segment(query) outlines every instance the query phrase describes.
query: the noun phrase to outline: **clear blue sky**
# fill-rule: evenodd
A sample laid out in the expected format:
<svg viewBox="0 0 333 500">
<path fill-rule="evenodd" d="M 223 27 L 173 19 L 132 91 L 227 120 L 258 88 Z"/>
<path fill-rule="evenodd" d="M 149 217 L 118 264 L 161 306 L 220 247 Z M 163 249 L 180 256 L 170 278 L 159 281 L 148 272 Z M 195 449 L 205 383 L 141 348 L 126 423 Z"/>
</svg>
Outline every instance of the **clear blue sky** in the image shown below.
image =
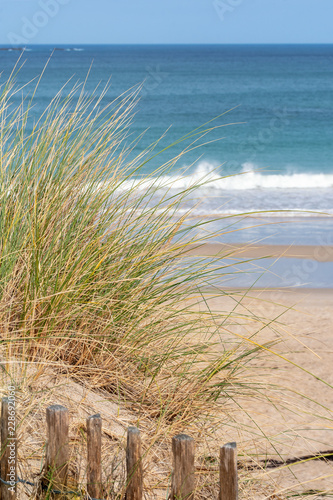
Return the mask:
<svg viewBox="0 0 333 500">
<path fill-rule="evenodd" d="M 133 0 L 0 0 L 0 44 L 36 44 L 43 43 L 58 44 L 123 43 L 333 43 L 333 0 Z"/>
</svg>

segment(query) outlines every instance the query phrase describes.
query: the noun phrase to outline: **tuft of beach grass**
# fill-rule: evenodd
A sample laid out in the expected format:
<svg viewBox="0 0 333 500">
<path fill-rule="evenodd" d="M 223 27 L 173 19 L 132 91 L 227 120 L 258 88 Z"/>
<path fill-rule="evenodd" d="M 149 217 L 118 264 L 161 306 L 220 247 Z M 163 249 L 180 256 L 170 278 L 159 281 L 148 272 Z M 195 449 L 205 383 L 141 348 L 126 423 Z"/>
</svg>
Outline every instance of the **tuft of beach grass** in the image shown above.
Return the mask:
<svg viewBox="0 0 333 500">
<path fill-rule="evenodd" d="M 153 495 L 165 496 L 170 480 L 169 438 L 179 431 L 191 433 L 197 440 L 200 459 L 198 489 L 199 498 L 212 498 L 218 489 L 214 454 L 210 449 L 219 429 L 219 439 L 224 440 L 223 425 L 238 434 L 235 402 L 240 405 L 243 397 L 267 398 L 268 386 L 252 367 L 259 356 L 274 356 L 273 346 L 283 338 L 275 323 L 244 309 L 237 309 L 244 296 L 230 293 L 219 284 L 234 266 L 232 252 L 209 258 L 193 255 L 193 249 L 203 244 L 197 229 L 207 222 L 192 218 L 185 202 L 207 181 L 205 177 L 177 192 L 165 183 L 166 176 L 182 156 L 173 158 L 150 174 L 142 174 L 146 162 L 158 159 L 156 143 L 137 157 L 132 153 L 137 140 L 129 135 L 139 89 L 130 90 L 111 103 L 104 105 L 105 89 L 89 95 L 80 84 L 57 94 L 38 119 L 32 122 L 33 99 L 25 98 L 16 108 L 12 99 L 18 92 L 13 76 L 1 89 L 0 104 L 0 294 L 2 393 L 10 380 L 17 386 L 20 418 L 22 474 L 39 473 L 43 458 L 45 428 L 41 421 L 46 405 L 61 401 L 71 409 L 74 477 L 80 478 L 84 440 L 84 415 L 91 410 L 110 413 L 104 432 L 104 476 L 108 486 L 108 498 L 119 498 L 124 490 L 124 473 L 122 465 L 126 424 L 136 424 L 144 431 L 146 460 L 152 473 L 147 474 L 146 489 Z M 215 298 L 230 296 L 235 306 L 224 313 L 212 310 L 204 292 L 204 287 L 213 289 Z M 182 138 L 185 144 L 183 154 L 196 146 L 214 126 L 209 124 Z M 245 469 L 241 476 L 241 489 L 245 496 L 259 487 Z M 255 325 L 254 333 L 244 334 L 247 324 Z M 265 336 L 261 332 L 268 327 L 273 334 Z M 228 232 L 233 221 L 225 219 Z M 29 431 L 34 438 L 25 442 Z"/>
</svg>

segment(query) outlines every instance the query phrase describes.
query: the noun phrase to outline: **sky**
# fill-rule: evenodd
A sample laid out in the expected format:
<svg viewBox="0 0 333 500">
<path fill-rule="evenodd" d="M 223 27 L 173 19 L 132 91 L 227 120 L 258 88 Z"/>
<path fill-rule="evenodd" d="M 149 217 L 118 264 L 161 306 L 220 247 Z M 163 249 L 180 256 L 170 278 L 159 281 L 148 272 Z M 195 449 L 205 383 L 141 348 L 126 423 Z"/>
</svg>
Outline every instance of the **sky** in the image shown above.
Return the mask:
<svg viewBox="0 0 333 500">
<path fill-rule="evenodd" d="M 141 0 L 0 0 L 0 45 L 52 44 L 104 44 L 223 43 L 333 43 L 333 0 Z"/>
</svg>

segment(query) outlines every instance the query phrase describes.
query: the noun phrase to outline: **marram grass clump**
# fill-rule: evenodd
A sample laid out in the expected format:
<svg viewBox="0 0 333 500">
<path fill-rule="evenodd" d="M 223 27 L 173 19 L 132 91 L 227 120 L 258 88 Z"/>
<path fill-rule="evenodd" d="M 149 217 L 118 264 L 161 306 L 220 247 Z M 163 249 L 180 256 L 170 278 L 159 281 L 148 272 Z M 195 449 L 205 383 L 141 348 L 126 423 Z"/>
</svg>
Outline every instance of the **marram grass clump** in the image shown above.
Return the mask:
<svg viewBox="0 0 333 500">
<path fill-rule="evenodd" d="M 154 147 L 132 160 L 129 127 L 137 97 L 137 91 L 128 92 L 113 103 L 103 106 L 103 95 L 87 97 L 84 88 L 76 86 L 64 95 L 58 94 L 35 123 L 30 120 L 32 103 L 25 100 L 15 108 L 12 103 L 15 87 L 11 79 L 2 89 L 0 105 L 1 190 L 0 199 L 0 310 L 2 347 L 8 358 L 62 366 L 77 378 L 88 380 L 94 388 L 103 388 L 148 415 L 168 419 L 193 419 L 197 413 L 237 389 L 237 370 L 245 356 L 254 352 L 239 341 L 228 350 L 227 337 L 224 349 L 215 349 L 216 335 L 225 333 L 212 314 L 195 312 L 192 304 L 201 300 L 200 287 L 218 267 L 214 262 L 186 257 L 187 246 L 201 243 L 191 236 L 197 223 L 184 225 L 184 216 L 176 215 L 184 200 L 197 186 L 192 186 L 176 195 L 171 189 L 159 194 L 159 180 L 178 159 L 173 159 L 149 176 L 139 178 L 142 168 L 153 154 Z M 208 131 L 193 133 L 193 141 Z"/>
</svg>

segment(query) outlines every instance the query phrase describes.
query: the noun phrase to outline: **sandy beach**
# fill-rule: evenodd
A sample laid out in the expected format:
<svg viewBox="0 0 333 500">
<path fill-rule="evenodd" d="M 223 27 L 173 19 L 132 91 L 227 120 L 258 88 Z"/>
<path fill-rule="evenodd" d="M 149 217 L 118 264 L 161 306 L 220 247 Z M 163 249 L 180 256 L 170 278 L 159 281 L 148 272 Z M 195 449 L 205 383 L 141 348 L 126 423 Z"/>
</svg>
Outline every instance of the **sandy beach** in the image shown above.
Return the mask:
<svg viewBox="0 0 333 500">
<path fill-rule="evenodd" d="M 276 329 L 284 340 L 273 349 L 278 355 L 254 362 L 257 371 L 264 373 L 270 400 L 266 402 L 244 398 L 243 402 L 238 401 L 235 409 L 237 422 L 242 424 L 244 430 L 235 435 L 234 430 L 230 430 L 229 440 L 237 440 L 249 453 L 260 452 L 264 458 L 291 460 L 306 456 L 302 463 L 277 471 L 270 469 L 262 473 L 263 478 L 268 476 L 274 479 L 277 491 L 282 493 L 285 488 L 291 487 L 299 492 L 308 492 L 312 490 L 333 491 L 333 463 L 308 459 L 320 452 L 333 453 L 333 377 L 332 366 L 333 344 L 332 326 L 333 322 L 333 289 L 274 289 L 258 290 L 247 292 L 236 290 L 224 299 L 206 295 L 207 302 L 212 310 L 229 311 L 235 308 L 235 302 L 240 302 L 236 309 L 239 314 L 251 312 L 270 321 L 276 321 Z M 229 329 L 239 334 L 250 337 L 255 330 L 255 326 L 238 327 L 229 325 Z M 259 339 L 274 338 L 274 334 L 266 327 L 260 332 Z M 272 447 L 268 450 L 266 436 L 271 436 Z M 278 386 L 276 390 L 270 391 L 268 387 L 274 385 Z"/>
<path fill-rule="evenodd" d="M 324 453 L 333 456 L 333 377 L 332 366 L 333 344 L 332 326 L 333 322 L 333 285 L 332 288 L 254 288 L 250 289 L 229 287 L 224 298 L 205 293 L 208 308 L 223 315 L 233 310 L 240 317 L 249 313 L 262 320 L 263 327 L 258 335 L 258 323 L 235 324 L 232 320 L 225 325 L 228 331 L 245 338 L 252 338 L 253 334 L 257 343 L 280 339 L 279 343 L 271 349 L 274 354 L 263 359 L 251 361 L 248 376 L 253 377 L 251 370 L 254 366 L 261 384 L 263 375 L 267 389 L 267 401 L 245 398 L 235 403 L 235 420 L 243 430 L 237 429 L 236 436 L 234 428 L 227 433 L 230 441 L 236 440 L 245 454 L 259 453 L 265 459 L 295 461 L 299 462 L 279 470 L 273 468 L 260 472 L 258 476 L 274 481 L 276 493 L 282 493 L 290 487 L 297 493 L 322 492 L 333 491 L 333 463 L 331 457 L 326 461 L 313 459 L 317 454 Z M 288 259 L 299 259 L 299 263 L 314 261 L 325 264 L 333 261 L 333 245 L 269 245 L 233 243 L 205 243 L 201 245 L 192 245 L 188 252 L 191 256 L 212 257 L 220 256 L 235 259 L 257 259 L 273 257 L 288 266 Z M 271 446 L 267 446 L 267 436 L 270 436 Z"/>
</svg>

